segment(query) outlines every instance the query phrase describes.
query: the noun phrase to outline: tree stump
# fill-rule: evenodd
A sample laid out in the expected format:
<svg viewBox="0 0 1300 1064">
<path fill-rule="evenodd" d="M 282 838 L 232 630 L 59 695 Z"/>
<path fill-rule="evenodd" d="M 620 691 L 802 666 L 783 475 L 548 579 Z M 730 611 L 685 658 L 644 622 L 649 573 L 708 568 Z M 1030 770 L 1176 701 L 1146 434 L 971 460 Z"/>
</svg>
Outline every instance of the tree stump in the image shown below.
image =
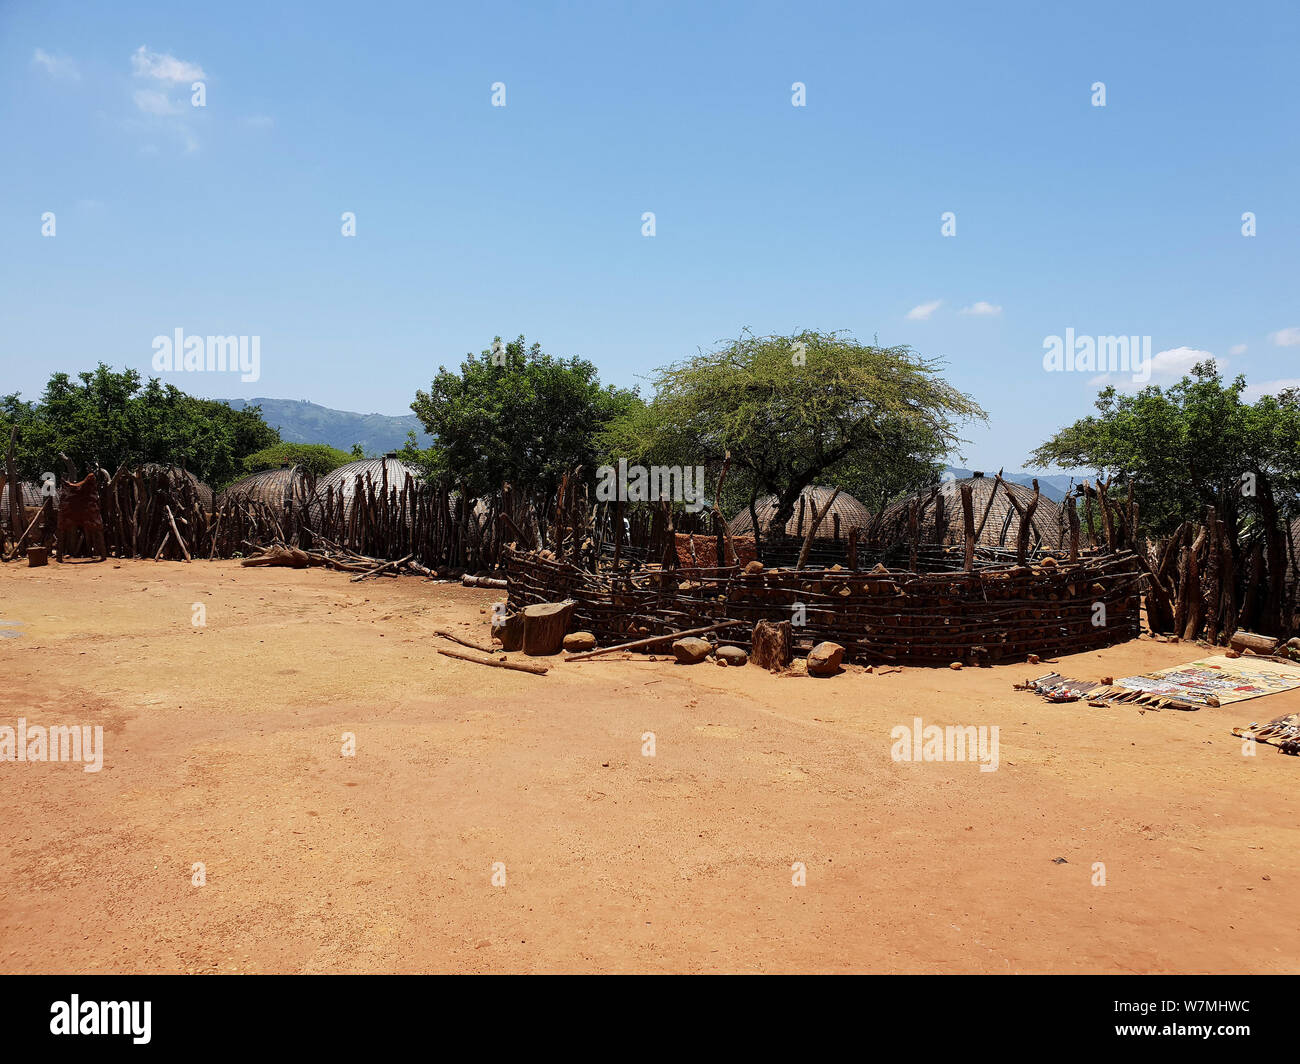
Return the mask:
<svg viewBox="0 0 1300 1064">
<path fill-rule="evenodd" d="M 576 603 L 571 601 L 556 603 L 547 603 L 528 606 L 523 611 L 522 647 L 525 654 L 533 656 L 555 655 L 560 652 Z"/>
<path fill-rule="evenodd" d="M 518 612 L 499 619 L 494 619 L 492 630 L 492 635 L 501 642 L 503 651 L 517 651 L 521 648 L 523 640 L 524 616 L 522 612 Z"/>
<path fill-rule="evenodd" d="M 750 658 L 755 665 L 774 671 L 784 669 L 792 661 L 792 625 L 790 621 L 773 622 L 762 620 L 754 628 L 752 652 Z"/>
</svg>

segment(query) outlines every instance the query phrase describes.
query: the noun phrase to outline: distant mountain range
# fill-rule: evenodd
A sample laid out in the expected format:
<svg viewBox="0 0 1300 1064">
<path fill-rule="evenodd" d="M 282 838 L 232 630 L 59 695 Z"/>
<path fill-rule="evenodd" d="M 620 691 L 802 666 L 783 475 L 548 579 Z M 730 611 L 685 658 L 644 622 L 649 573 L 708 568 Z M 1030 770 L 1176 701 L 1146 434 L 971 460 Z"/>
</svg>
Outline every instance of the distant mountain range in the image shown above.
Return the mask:
<svg viewBox="0 0 1300 1064">
<path fill-rule="evenodd" d="M 1079 480 L 1066 474 L 1046 475 L 1032 472 L 1002 473 L 1003 480 L 1031 487 L 1033 479 L 1038 478 L 1040 492 L 1045 497 L 1057 502 L 1063 501 L 1072 484 L 1077 485 Z M 948 466 L 945 472 L 951 472 L 956 478 L 961 479 L 973 476 L 973 471 Z M 990 478 L 996 476 L 998 470 L 984 470 L 984 475 Z"/>
<path fill-rule="evenodd" d="M 408 432 L 415 431 L 419 447 L 427 447 L 433 442 L 415 415 L 401 415 L 365 414 L 331 409 L 305 400 L 289 400 L 265 398 L 217 400 L 235 409 L 242 409 L 249 406 L 260 406 L 264 420 L 279 431 L 283 441 L 293 443 L 322 443 L 349 452 L 355 443 L 360 445 L 367 456 L 378 456 L 401 449 L 405 445 Z"/>
</svg>

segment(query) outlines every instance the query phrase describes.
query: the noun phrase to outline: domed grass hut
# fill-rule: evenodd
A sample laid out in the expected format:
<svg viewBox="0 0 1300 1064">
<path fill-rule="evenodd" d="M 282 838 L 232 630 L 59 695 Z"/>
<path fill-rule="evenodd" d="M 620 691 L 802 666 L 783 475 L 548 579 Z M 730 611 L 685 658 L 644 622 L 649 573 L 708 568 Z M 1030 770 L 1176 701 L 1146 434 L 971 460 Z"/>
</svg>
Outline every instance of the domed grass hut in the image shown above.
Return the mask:
<svg viewBox="0 0 1300 1064">
<path fill-rule="evenodd" d="M 851 495 L 841 490 L 816 532 L 816 539 L 834 539 L 846 536 L 850 528 L 856 527 L 864 529 L 870 525 L 872 516 L 865 506 Z M 819 513 L 834 493 L 834 488 L 813 485 L 802 492 L 785 527 L 785 535 L 802 540 L 813 517 L 813 506 Z M 771 524 L 777 513 L 779 499 L 774 494 L 756 501 L 753 508 L 758 520 L 760 538 L 767 538 L 771 533 Z M 750 508 L 744 506 L 728 523 L 733 535 L 754 535 L 754 523 Z"/>
<path fill-rule="evenodd" d="M 945 546 L 964 544 L 962 489 L 967 484 L 971 489 L 977 548 L 1015 550 L 1020 530 L 1020 512 L 1007 497 L 1008 490 L 1026 512 L 1034 496 L 1033 488 L 1003 480 L 999 489 L 998 479 L 977 472 L 972 477 L 948 480 L 900 499 L 886 507 L 870 531 L 873 545 L 887 547 L 909 542 L 911 538 L 911 506 L 917 504 L 917 538 L 920 543 Z M 1059 549 L 1066 535 L 1062 506 L 1040 493 L 1030 524 L 1029 549 Z"/>
<path fill-rule="evenodd" d="M 265 505 L 278 512 L 307 505 L 311 490 L 307 475 L 300 466 L 294 465 L 260 471 L 234 482 L 217 495 L 218 506 L 239 500 Z"/>
<path fill-rule="evenodd" d="M 19 495 L 21 506 L 29 521 L 33 513 L 41 507 L 43 501 L 40 492 L 40 485 L 30 482 L 20 482 L 20 490 Z M 7 529 L 10 523 L 10 493 L 9 486 L 7 482 L 0 490 L 0 524 Z M 16 534 L 21 532 L 25 529 L 18 529 Z"/>
<path fill-rule="evenodd" d="M 144 463 L 139 468 L 139 472 L 150 478 L 159 474 L 165 475 L 175 483 L 180 479 L 188 480 L 197 498 L 200 508 L 206 512 L 212 512 L 214 508 L 214 493 L 210 487 L 196 476 L 180 467 L 158 463 Z"/>
</svg>

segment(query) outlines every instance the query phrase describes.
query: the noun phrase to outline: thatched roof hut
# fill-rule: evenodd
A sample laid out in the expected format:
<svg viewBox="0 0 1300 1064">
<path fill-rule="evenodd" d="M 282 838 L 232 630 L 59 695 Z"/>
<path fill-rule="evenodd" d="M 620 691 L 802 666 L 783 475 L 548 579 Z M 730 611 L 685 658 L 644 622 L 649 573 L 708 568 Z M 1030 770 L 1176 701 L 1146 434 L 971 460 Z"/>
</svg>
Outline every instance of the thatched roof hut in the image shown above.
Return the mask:
<svg viewBox="0 0 1300 1064">
<path fill-rule="evenodd" d="M 225 502 L 240 499 L 263 504 L 280 511 L 287 509 L 290 505 L 300 506 L 307 502 L 309 494 L 309 484 L 307 476 L 300 466 L 295 465 L 261 471 L 234 482 L 217 495 L 218 506 Z"/>
<path fill-rule="evenodd" d="M 24 508 L 35 509 L 39 508 L 43 501 L 40 495 L 40 485 L 30 482 L 20 482 L 20 493 L 21 504 Z M 0 490 L 0 522 L 5 528 L 9 527 L 10 510 L 9 503 L 9 486 L 7 482 Z"/>
<path fill-rule="evenodd" d="M 835 536 L 837 521 L 841 537 L 847 535 L 848 529 L 854 527 L 865 528 L 870 524 L 872 516 L 865 506 L 851 495 L 841 491 L 818 529 L 816 539 L 831 539 Z M 811 507 L 815 505 L 819 513 L 835 490 L 822 485 L 806 488 L 796 503 L 793 514 L 786 522 L 786 535 L 801 538 L 805 535 L 813 514 Z M 760 534 L 763 538 L 769 535 L 771 522 L 777 514 L 778 498 L 772 494 L 756 501 L 754 508 L 758 519 Z M 729 520 L 729 528 L 733 535 L 752 535 L 754 530 L 750 507 L 744 507 Z"/>
<path fill-rule="evenodd" d="M 191 473 L 178 466 L 167 465 L 159 463 L 145 463 L 140 466 L 140 471 L 146 474 L 161 472 L 167 474 L 174 480 L 178 478 L 186 478 L 192 486 L 198 499 L 201 509 L 211 512 L 214 506 L 214 494 L 211 488 Z"/>
<path fill-rule="evenodd" d="M 961 490 L 963 485 L 971 485 L 977 545 L 981 547 L 1015 549 L 1021 517 L 1005 495 L 1008 489 L 1023 507 L 1027 507 L 1034 494 L 1032 488 L 1003 480 L 1006 490 L 997 490 L 997 479 L 978 473 L 969 478 L 948 480 L 900 499 L 886 507 L 873 531 L 872 540 L 883 545 L 907 542 L 910 538 L 910 505 L 915 500 L 918 505 L 919 542 L 946 545 L 961 544 L 964 538 Z M 1041 547 L 1055 549 L 1061 544 L 1063 513 L 1060 505 L 1040 493 L 1037 507 L 1031 520 L 1030 549 Z"/>
<path fill-rule="evenodd" d="M 396 489 L 400 492 L 406 484 L 409 476 L 413 487 L 424 483 L 418 468 L 398 460 L 396 454 L 390 453 L 382 458 L 362 460 L 346 464 L 317 479 L 315 496 L 312 504 L 313 508 L 321 506 L 329 496 L 332 489 L 336 501 L 341 493 L 346 506 L 350 511 L 353 496 L 356 490 L 357 478 L 361 478 L 362 485 L 372 484 L 376 494 L 382 491 L 386 483 L 388 489 Z"/>
</svg>

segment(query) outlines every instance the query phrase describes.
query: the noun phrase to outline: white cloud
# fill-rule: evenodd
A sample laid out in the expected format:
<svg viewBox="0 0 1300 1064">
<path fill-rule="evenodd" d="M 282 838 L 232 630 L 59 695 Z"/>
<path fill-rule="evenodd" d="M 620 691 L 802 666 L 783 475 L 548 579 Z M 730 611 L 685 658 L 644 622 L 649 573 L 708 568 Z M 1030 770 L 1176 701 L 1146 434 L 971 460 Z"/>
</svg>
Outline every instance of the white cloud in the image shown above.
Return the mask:
<svg viewBox="0 0 1300 1064">
<path fill-rule="evenodd" d="M 1137 390 L 1151 384 L 1163 385 L 1173 383 L 1190 374 L 1192 367 L 1200 362 L 1211 360 L 1220 371 L 1227 365 L 1227 360 L 1218 358 L 1208 351 L 1183 346 L 1158 352 L 1151 358 L 1149 380 L 1135 381 L 1131 373 L 1104 373 L 1090 379 L 1088 383 L 1093 386 L 1113 385 L 1121 390 Z"/>
<path fill-rule="evenodd" d="M 968 315 L 981 316 L 996 316 L 1001 315 L 1003 307 L 999 305 L 994 305 L 985 301 L 977 301 L 976 303 L 962 309 L 960 313 Z"/>
<path fill-rule="evenodd" d="M 1288 327 L 1270 334 L 1270 339 L 1275 345 L 1287 347 L 1300 346 L 1300 327 Z"/>
<path fill-rule="evenodd" d="M 1274 395 L 1286 389 L 1300 388 L 1300 378 L 1290 378 L 1265 382 L 1255 385 L 1248 385 L 1243 394 L 1243 398 L 1248 402 L 1254 402 L 1264 395 Z"/>
<path fill-rule="evenodd" d="M 74 61 L 66 56 L 56 56 L 46 53 L 43 49 L 37 48 L 33 55 L 32 64 L 42 68 L 51 76 L 56 78 L 76 81 L 80 79 L 80 73 Z"/>
<path fill-rule="evenodd" d="M 145 45 L 141 45 L 132 56 L 132 64 L 135 75 L 153 78 L 170 84 L 189 83 L 198 80 L 203 80 L 207 77 L 200 65 L 179 59 L 167 53 L 150 52 Z"/>
<path fill-rule="evenodd" d="M 1234 357 L 1239 357 L 1245 354 L 1247 350 L 1247 344 L 1235 344 L 1229 350 L 1229 354 Z"/>
<path fill-rule="evenodd" d="M 909 310 L 905 317 L 909 320 L 927 320 L 941 304 L 942 300 L 935 301 L 921 304 Z"/>
<path fill-rule="evenodd" d="M 152 115 L 175 115 L 183 113 L 180 105 L 169 98 L 165 92 L 154 90 L 138 90 L 132 95 L 137 108 L 144 113 Z"/>
</svg>

